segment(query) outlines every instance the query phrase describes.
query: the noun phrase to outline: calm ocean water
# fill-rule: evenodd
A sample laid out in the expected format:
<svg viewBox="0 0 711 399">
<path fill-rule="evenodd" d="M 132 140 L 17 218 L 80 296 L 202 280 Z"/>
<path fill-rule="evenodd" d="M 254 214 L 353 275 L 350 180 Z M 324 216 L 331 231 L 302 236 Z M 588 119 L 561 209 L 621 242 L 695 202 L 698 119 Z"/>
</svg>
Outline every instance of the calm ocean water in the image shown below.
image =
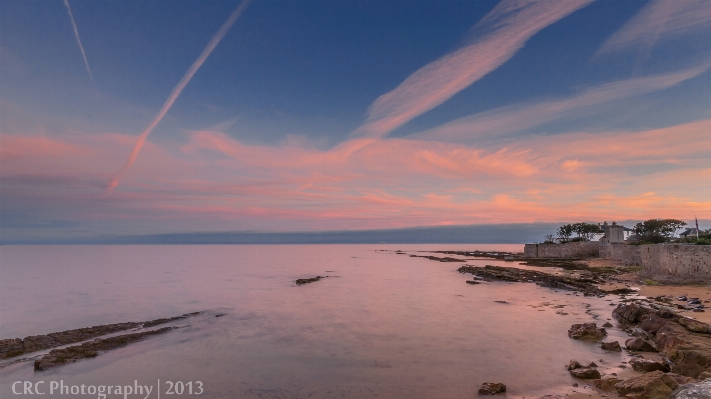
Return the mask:
<svg viewBox="0 0 711 399">
<path fill-rule="evenodd" d="M 422 250 L 483 250 L 522 251 L 522 245 L 380 245 L 19 246 L 0 246 L 0 338 L 13 338 L 109 323 L 147 320 L 205 310 L 209 312 L 176 324 L 184 327 L 80 362 L 36 373 L 27 361 L 0 368 L 0 397 L 11 398 L 10 385 L 15 381 L 62 381 L 66 384 L 109 385 L 155 384 L 159 381 L 202 381 L 204 398 L 472 398 L 482 382 L 505 382 L 510 397 L 551 393 L 574 382 L 563 366 L 571 359 L 618 364 L 623 354 L 603 353 L 596 345 L 568 339 L 567 330 L 571 324 L 592 321 L 596 313 L 601 325 L 611 314 L 610 298 L 590 298 L 519 283 L 464 284 L 468 277 L 455 272 L 462 263 L 444 263 L 380 251 L 400 249 L 412 254 Z M 293 280 L 318 275 L 334 276 L 312 284 L 296 287 Z M 497 264 L 511 266 L 516 264 L 484 259 L 467 261 L 473 265 Z M 622 335 L 612 330 L 611 339 L 623 339 Z M 566 307 L 539 306 L 545 302 Z M 196 397 L 188 394 L 164 397 Z"/>
</svg>

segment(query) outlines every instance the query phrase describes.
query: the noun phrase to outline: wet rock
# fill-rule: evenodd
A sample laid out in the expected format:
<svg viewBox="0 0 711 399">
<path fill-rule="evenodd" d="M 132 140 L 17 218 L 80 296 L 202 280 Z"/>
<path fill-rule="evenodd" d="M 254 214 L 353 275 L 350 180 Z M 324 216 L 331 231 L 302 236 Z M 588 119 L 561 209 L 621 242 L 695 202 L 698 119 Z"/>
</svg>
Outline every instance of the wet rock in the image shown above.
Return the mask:
<svg viewBox="0 0 711 399">
<path fill-rule="evenodd" d="M 479 394 L 489 395 L 493 395 L 506 392 L 506 388 L 505 384 L 501 383 L 483 383 L 479 390 Z"/>
<path fill-rule="evenodd" d="M 574 277 L 555 275 L 531 270 L 508 267 L 504 267 L 487 265 L 483 267 L 464 265 L 457 270 L 461 273 L 470 273 L 480 277 L 487 281 L 529 282 L 535 283 L 541 286 L 557 289 L 576 291 L 598 295 L 603 295 L 607 293 L 599 289 L 596 285 L 602 283 L 602 279 L 594 277 Z"/>
<path fill-rule="evenodd" d="M 75 362 L 82 359 L 93 358 L 97 356 L 102 352 L 118 348 L 140 340 L 147 336 L 161 334 L 176 328 L 174 327 L 164 327 L 160 329 L 123 335 L 101 339 L 97 339 L 77 345 L 59 349 L 54 349 L 39 359 L 35 360 L 34 365 L 34 370 L 39 371 L 53 367 Z"/>
<path fill-rule="evenodd" d="M 666 399 L 678 385 L 671 377 L 667 376 L 661 371 L 656 371 L 643 374 L 615 384 L 615 388 L 619 394 L 627 397 L 631 399 Z"/>
<path fill-rule="evenodd" d="M 613 325 L 611 323 L 607 322 L 605 322 L 602 326 L 602 327 L 609 328 L 613 327 Z"/>
<path fill-rule="evenodd" d="M 673 392 L 669 399 L 711 399 L 711 380 L 706 380 L 701 382 L 682 385 Z"/>
<path fill-rule="evenodd" d="M 616 319 L 621 323 L 626 324 L 635 324 L 641 321 L 643 315 L 655 312 L 651 309 L 648 309 L 635 304 L 625 304 L 621 303 L 613 310 L 612 315 Z"/>
<path fill-rule="evenodd" d="M 601 344 L 601 348 L 605 350 L 621 352 L 622 350 L 620 345 L 618 341 L 614 341 L 612 342 L 604 342 Z"/>
<path fill-rule="evenodd" d="M 640 359 L 636 358 L 630 360 L 630 364 L 635 371 L 643 372 L 662 371 L 666 372 L 670 370 L 663 362 L 646 359 Z"/>
<path fill-rule="evenodd" d="M 570 370 L 571 375 L 576 378 L 583 379 L 600 379 L 601 375 L 597 369 L 589 367 L 584 367 L 580 368 L 577 368 Z"/>
<path fill-rule="evenodd" d="M 466 283 L 469 284 L 475 285 L 477 284 L 481 284 L 480 282 L 473 280 L 467 280 Z"/>
<path fill-rule="evenodd" d="M 598 340 L 602 338 L 607 335 L 606 329 L 597 327 L 596 323 L 584 323 L 582 324 L 576 324 L 572 325 L 568 332 L 568 336 L 573 339 L 592 340 Z"/>
<path fill-rule="evenodd" d="M 630 350 L 642 352 L 657 352 L 657 349 L 651 344 L 642 338 L 637 337 L 629 339 L 625 342 L 625 347 Z"/>
<path fill-rule="evenodd" d="M 200 314 L 202 312 L 193 312 L 170 318 L 163 318 L 145 322 L 143 324 L 144 328 L 152 327 L 157 325 L 164 324 L 180 320 L 186 319 L 186 318 Z M 218 317 L 220 316 L 215 316 Z"/>
<path fill-rule="evenodd" d="M 315 277 L 303 279 L 299 279 L 295 280 L 295 284 L 300 285 L 316 282 L 324 278 L 326 278 L 322 276 L 317 276 Z"/>
<path fill-rule="evenodd" d="M 692 319 L 682 317 L 678 319 L 678 323 L 684 326 L 690 331 L 707 334 L 711 334 L 711 325 Z"/>
</svg>

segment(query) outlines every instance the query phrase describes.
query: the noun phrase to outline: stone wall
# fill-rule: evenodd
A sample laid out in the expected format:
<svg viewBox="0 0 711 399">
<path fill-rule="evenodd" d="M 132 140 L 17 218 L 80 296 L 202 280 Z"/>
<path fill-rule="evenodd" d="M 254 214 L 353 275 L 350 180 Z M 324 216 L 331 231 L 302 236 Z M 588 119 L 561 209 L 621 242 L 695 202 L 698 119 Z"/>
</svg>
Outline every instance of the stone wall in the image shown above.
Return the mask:
<svg viewBox="0 0 711 399">
<path fill-rule="evenodd" d="M 642 264 L 641 252 L 640 248 L 644 246 L 637 246 L 618 243 L 614 243 L 607 245 L 601 245 L 599 254 L 600 258 L 616 260 L 625 265 L 636 265 L 641 266 Z"/>
<path fill-rule="evenodd" d="M 700 245 L 668 244 L 661 245 L 647 245 L 641 246 L 640 254 L 642 259 L 643 272 L 652 276 L 661 276 L 679 279 L 696 279 L 708 281 L 711 276 L 711 246 Z"/>
<path fill-rule="evenodd" d="M 598 241 L 593 241 L 589 242 L 573 242 L 562 244 L 525 244 L 524 249 L 524 256 L 530 257 L 547 258 L 583 258 L 598 257 L 600 245 Z"/>
<path fill-rule="evenodd" d="M 637 265 L 642 266 L 642 273 L 654 278 L 665 279 L 692 280 L 696 279 L 708 281 L 711 277 L 711 246 L 680 244 L 653 244 L 636 246 L 621 244 L 614 244 L 600 247 L 600 258 L 614 259 L 626 265 Z"/>
</svg>

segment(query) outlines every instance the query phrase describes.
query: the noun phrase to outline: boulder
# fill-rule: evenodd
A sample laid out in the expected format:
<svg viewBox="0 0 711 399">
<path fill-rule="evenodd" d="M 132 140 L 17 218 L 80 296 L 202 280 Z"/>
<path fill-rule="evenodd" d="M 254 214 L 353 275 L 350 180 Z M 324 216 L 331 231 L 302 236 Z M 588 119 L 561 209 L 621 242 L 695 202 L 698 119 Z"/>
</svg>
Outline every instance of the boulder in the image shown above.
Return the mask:
<svg viewBox="0 0 711 399">
<path fill-rule="evenodd" d="M 577 368 L 570 370 L 571 375 L 576 378 L 583 379 L 600 379 L 601 375 L 597 369 L 590 367 L 583 367 L 581 368 Z"/>
<path fill-rule="evenodd" d="M 602 338 L 607 335 L 606 329 L 597 326 L 595 323 L 584 323 L 582 324 L 576 324 L 572 325 L 568 332 L 569 337 L 574 339 L 593 340 L 598 340 Z"/>
<path fill-rule="evenodd" d="M 666 375 L 661 371 L 653 371 L 615 384 L 615 388 L 619 394 L 631 399 L 666 399 L 678 385 L 672 378 Z"/>
<path fill-rule="evenodd" d="M 635 371 L 642 372 L 663 371 L 665 372 L 670 370 L 667 365 L 661 362 L 648 359 L 636 359 L 631 359 L 629 363 Z"/>
<path fill-rule="evenodd" d="M 605 322 L 602 326 L 602 327 L 609 328 L 613 327 L 613 325 L 609 322 Z"/>
<path fill-rule="evenodd" d="M 627 324 L 634 324 L 639 322 L 644 315 L 649 313 L 653 313 L 653 310 L 645 308 L 635 304 L 625 304 L 621 303 L 612 311 L 612 316 L 617 319 L 620 323 Z"/>
<path fill-rule="evenodd" d="M 604 342 L 601 344 L 601 348 L 605 350 L 621 352 L 622 350 L 620 345 L 618 341 L 614 341 L 612 342 Z"/>
<path fill-rule="evenodd" d="M 657 352 L 657 349 L 651 344 L 647 341 L 639 337 L 628 339 L 625 343 L 625 347 L 630 350 L 644 352 Z"/>
<path fill-rule="evenodd" d="M 493 395 L 506 392 L 506 388 L 505 384 L 501 383 L 483 383 L 479 390 L 479 394 L 488 395 Z"/>
<path fill-rule="evenodd" d="M 669 399 L 711 399 L 711 379 L 697 383 L 687 384 L 681 386 L 673 392 Z"/>
</svg>

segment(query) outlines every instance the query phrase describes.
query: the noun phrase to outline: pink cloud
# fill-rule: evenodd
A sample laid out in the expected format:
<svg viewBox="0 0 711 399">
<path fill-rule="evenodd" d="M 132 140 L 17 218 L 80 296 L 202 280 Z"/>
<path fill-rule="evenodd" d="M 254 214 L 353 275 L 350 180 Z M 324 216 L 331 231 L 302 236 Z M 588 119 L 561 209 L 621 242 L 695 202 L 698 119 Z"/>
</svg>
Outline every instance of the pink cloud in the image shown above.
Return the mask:
<svg viewBox="0 0 711 399">
<path fill-rule="evenodd" d="M 474 30 L 482 33 L 477 40 L 421 68 L 406 79 L 395 89 L 379 97 L 370 107 L 367 121 L 351 135 L 355 137 L 382 137 L 416 117 L 436 107 L 500 66 L 511 58 L 531 37 L 544 28 L 592 2 L 592 0 L 560 0 L 555 2 L 528 0 L 523 1 L 503 0 L 475 26 Z"/>
</svg>

